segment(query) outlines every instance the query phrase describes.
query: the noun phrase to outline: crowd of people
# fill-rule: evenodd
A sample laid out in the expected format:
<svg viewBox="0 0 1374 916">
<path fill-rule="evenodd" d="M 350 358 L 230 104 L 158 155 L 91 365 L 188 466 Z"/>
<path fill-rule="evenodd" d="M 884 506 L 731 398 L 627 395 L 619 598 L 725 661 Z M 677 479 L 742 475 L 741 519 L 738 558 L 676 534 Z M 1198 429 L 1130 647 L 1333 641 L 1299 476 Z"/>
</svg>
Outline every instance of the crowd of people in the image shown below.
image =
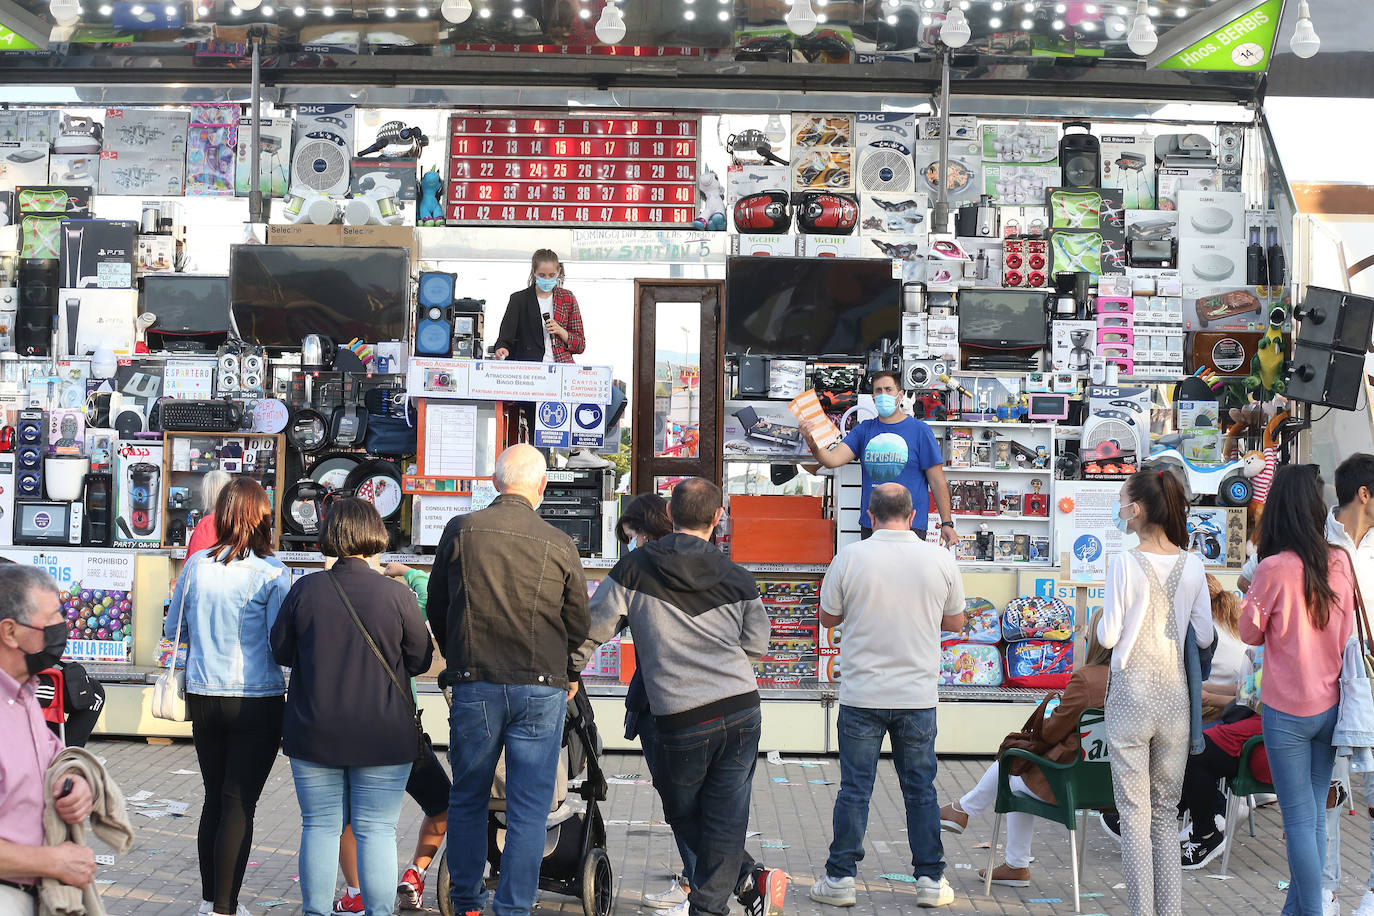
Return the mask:
<svg viewBox="0 0 1374 916">
<path fill-rule="evenodd" d="M 320 538 L 329 569 L 294 580 L 271 549 L 271 499 L 251 478 L 225 480 L 173 591 L 165 633 L 186 635 L 186 701 L 205 792 L 198 839 L 203 915 L 247 916 L 239 901 L 258 801 L 280 747 L 288 758 L 301 813 L 300 884 L 305 916 L 417 908 L 444 837 L 454 912 L 479 916 L 487 903 L 488 809 L 498 773 L 504 785 L 504 843 L 491 907 L 497 916 L 526 916 L 535 903 L 568 712 L 591 652 L 629 626 L 639 663 L 626 697 L 626 737 L 638 737 L 682 861 L 681 877 L 641 902 L 676 916 L 726 916 L 734 899 L 751 916 L 781 916 L 789 877 L 745 851 L 762 720 L 752 659 L 765 654 L 771 626 L 751 573 L 726 559 L 712 540 L 727 508 L 720 488 L 698 477 L 679 481 L 669 497 L 638 496 L 621 516 L 616 532 L 628 549 L 589 600 L 580 559 L 570 540 L 537 515 L 547 481 L 545 456 L 523 444 L 503 451 L 495 468 L 496 501 L 447 524 L 430 574 L 377 562 L 388 536 L 372 504 L 348 497 L 330 505 Z M 1181 870 L 1206 866 L 1226 845 L 1219 784 L 1237 774 L 1246 741 L 1261 735 L 1265 745 L 1248 759 L 1254 777 L 1273 786 L 1283 818 L 1290 882 L 1284 914 L 1322 916 L 1339 912 L 1339 811 L 1350 804 L 1349 773 L 1370 769 L 1368 714 L 1342 693 L 1342 670 L 1365 664 L 1355 629 L 1361 586 L 1374 582 L 1374 455 L 1354 455 L 1335 469 L 1336 508 L 1327 513 L 1317 467 L 1287 464 L 1276 473 L 1259 529 L 1256 561 L 1242 572 L 1243 599 L 1220 585 L 1188 549 L 1186 493 L 1171 472 L 1141 472 L 1123 485 L 1114 523 L 1136 543 L 1110 562 L 1104 606 L 1084 624 L 1085 650 L 1066 689 L 1046 697 L 1024 729 L 1003 741 L 1060 764 L 1080 757 L 1079 715 L 1103 708 L 1115 803 L 1102 822 L 1121 843 L 1123 880 L 1131 914 L 1182 914 Z M 925 908 L 952 904 L 942 840 L 995 806 L 999 760 L 962 797 L 939 804 L 935 748 L 941 633 L 966 627 L 964 586 L 952 554 L 917 528 L 926 507 L 901 482 L 874 483 L 867 496 L 868 537 L 837 552 L 820 592 L 821 625 L 844 627 L 844 676 L 839 686 L 839 786 L 828 855 L 808 894 L 822 904 L 853 907 L 880 752 L 886 739 L 904 802 L 916 903 Z M 0 752 L 0 914 L 37 914 L 47 887 L 89 887 L 96 867 L 88 845 L 45 842 L 44 827 L 109 817 L 111 792 L 83 759 L 75 766 L 43 719 L 33 677 L 60 660 L 67 636 L 52 579 L 38 569 L 0 563 L 0 729 L 11 738 Z M 430 669 L 437 644 L 451 685 L 448 778 L 420 723 L 413 678 Z M 1033 818 L 1010 814 L 1004 860 L 987 878 L 1000 885 L 1030 886 Z M 396 827 L 406 793 L 425 813 L 412 859 L 398 877 Z M 1012 792 L 1055 803 L 1046 775 L 1022 759 L 1009 766 Z M 1374 916 L 1374 890 L 1368 891 L 1355 916 Z"/>
</svg>

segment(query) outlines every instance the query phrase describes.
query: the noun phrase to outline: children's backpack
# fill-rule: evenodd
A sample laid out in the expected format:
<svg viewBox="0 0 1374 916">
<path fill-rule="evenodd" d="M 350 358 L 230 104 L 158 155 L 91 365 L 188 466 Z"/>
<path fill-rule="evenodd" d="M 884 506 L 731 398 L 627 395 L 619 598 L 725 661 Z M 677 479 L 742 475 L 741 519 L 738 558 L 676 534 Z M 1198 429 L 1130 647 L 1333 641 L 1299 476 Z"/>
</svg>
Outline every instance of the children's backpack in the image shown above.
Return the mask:
<svg viewBox="0 0 1374 916">
<path fill-rule="evenodd" d="M 1021 596 L 1009 602 L 1002 615 L 1002 637 L 1008 642 L 1035 639 L 1071 642 L 1073 638 L 1074 612 L 1072 607 L 1060 599 L 1037 596 Z"/>
<path fill-rule="evenodd" d="M 1073 673 L 1073 643 L 1045 640 L 1022 640 L 1006 646 L 1006 686 L 1013 687 L 1048 689 L 1063 689 L 1068 683 Z"/>
<path fill-rule="evenodd" d="M 1002 659 L 998 650 L 994 645 L 969 643 L 956 643 L 942 647 L 939 684 L 949 686 L 1000 686 L 1003 681 Z"/>
<path fill-rule="evenodd" d="M 1001 620 L 996 606 L 986 599 L 979 597 L 968 597 L 965 601 L 965 609 L 968 621 L 964 629 L 958 632 L 941 631 L 941 644 L 956 642 L 967 642 L 985 644 L 994 644 L 1001 640 Z"/>
</svg>

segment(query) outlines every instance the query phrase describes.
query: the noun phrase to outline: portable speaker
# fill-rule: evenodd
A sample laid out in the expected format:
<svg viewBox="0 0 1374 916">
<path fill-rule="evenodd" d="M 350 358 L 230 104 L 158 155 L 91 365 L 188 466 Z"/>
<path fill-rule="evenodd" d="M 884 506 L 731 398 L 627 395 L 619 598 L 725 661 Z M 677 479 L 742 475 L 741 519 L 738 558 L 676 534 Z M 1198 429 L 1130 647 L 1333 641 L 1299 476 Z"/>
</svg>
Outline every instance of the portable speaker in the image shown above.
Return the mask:
<svg viewBox="0 0 1374 916">
<path fill-rule="evenodd" d="M 17 309 L 14 345 L 16 352 L 22 355 L 49 355 L 58 307 L 59 260 L 21 259 L 18 271 L 19 300 Z"/>
<path fill-rule="evenodd" d="M 452 309 L 448 306 L 422 304 L 416 326 L 415 355 L 424 356 L 451 357 L 453 332 Z"/>
<path fill-rule="evenodd" d="M 1374 329 L 1374 299 L 1324 288 L 1309 286 L 1306 297 L 1294 314 L 1300 321 L 1298 332 L 1298 342 L 1362 355 L 1370 349 L 1371 333 Z"/>
<path fill-rule="evenodd" d="M 422 310 L 432 306 L 446 308 L 452 305 L 455 297 L 456 281 L 456 274 L 443 272 L 421 272 L 418 280 L 417 299 Z"/>
<path fill-rule="evenodd" d="M 1070 188 L 1095 188 L 1101 185 L 1101 156 L 1099 139 L 1091 133 L 1091 124 L 1084 121 L 1071 121 L 1064 124 L 1065 134 L 1060 138 L 1059 153 L 1062 186 Z M 1066 133 L 1069 128 L 1080 127 L 1086 132 L 1079 134 Z"/>
<path fill-rule="evenodd" d="M 83 498 L 85 509 L 82 522 L 82 542 L 84 546 L 107 547 L 112 546 L 114 532 L 112 475 L 103 473 L 90 473 L 85 476 L 83 484 L 84 491 Z"/>
<path fill-rule="evenodd" d="M 217 393 L 221 395 L 242 390 L 243 386 L 241 380 L 242 363 L 238 353 L 227 350 L 221 350 L 217 359 L 217 369 L 215 383 Z"/>
<path fill-rule="evenodd" d="M 46 426 L 43 410 L 27 409 L 20 412 L 16 426 L 15 460 L 16 474 L 16 498 L 37 500 L 44 498 L 43 479 L 43 469 Z"/>
<path fill-rule="evenodd" d="M 1346 410 L 1355 410 L 1359 403 L 1365 359 L 1363 354 L 1343 353 L 1299 341 L 1295 346 L 1286 393 L 1289 398 L 1314 404 Z"/>
</svg>

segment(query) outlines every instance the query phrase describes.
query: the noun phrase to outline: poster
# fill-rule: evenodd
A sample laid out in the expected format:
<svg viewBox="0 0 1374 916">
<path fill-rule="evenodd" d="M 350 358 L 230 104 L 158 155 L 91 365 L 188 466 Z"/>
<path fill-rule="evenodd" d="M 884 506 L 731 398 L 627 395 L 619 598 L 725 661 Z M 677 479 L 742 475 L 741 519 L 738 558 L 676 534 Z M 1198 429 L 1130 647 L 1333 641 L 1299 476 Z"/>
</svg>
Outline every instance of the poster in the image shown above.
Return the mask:
<svg viewBox="0 0 1374 916">
<path fill-rule="evenodd" d="M 69 628 L 69 639 L 64 660 L 81 662 L 126 663 L 131 660 L 133 606 L 132 602 L 135 556 L 108 552 L 85 554 L 77 552 L 7 547 L 0 550 L 0 556 L 17 563 L 36 566 L 47 572 L 57 583 L 62 610 Z"/>
</svg>

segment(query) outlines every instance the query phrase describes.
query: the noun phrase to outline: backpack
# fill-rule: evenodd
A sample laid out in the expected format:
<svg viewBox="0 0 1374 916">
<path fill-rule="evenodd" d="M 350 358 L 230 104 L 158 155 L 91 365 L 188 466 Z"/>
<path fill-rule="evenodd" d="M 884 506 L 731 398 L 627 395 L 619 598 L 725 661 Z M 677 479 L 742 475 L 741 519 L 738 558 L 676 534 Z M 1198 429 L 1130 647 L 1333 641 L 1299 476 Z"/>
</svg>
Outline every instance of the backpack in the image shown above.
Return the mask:
<svg viewBox="0 0 1374 916">
<path fill-rule="evenodd" d="M 1003 681 L 1002 660 L 998 649 L 993 645 L 970 643 L 955 643 L 942 647 L 939 683 L 944 686 L 1000 686 Z"/>
<path fill-rule="evenodd" d="M 968 597 L 965 601 L 965 609 L 968 619 L 966 626 L 961 632 L 942 631 L 941 638 L 943 644 L 949 642 L 965 642 L 985 644 L 994 644 L 1001 640 L 1001 621 L 996 606 L 986 599 L 979 597 Z"/>
<path fill-rule="evenodd" d="M 1006 649 L 1006 686 L 1013 687 L 1048 689 L 1061 689 L 1068 685 L 1073 669 L 1073 643 L 1045 640 L 1025 640 L 1009 644 Z"/>
<path fill-rule="evenodd" d="M 1002 616 L 1002 637 L 1008 642 L 1035 639 L 1069 642 L 1073 640 L 1074 612 L 1072 607 L 1060 599 L 1037 596 L 1023 596 L 1014 599 L 1007 604 Z"/>
</svg>

